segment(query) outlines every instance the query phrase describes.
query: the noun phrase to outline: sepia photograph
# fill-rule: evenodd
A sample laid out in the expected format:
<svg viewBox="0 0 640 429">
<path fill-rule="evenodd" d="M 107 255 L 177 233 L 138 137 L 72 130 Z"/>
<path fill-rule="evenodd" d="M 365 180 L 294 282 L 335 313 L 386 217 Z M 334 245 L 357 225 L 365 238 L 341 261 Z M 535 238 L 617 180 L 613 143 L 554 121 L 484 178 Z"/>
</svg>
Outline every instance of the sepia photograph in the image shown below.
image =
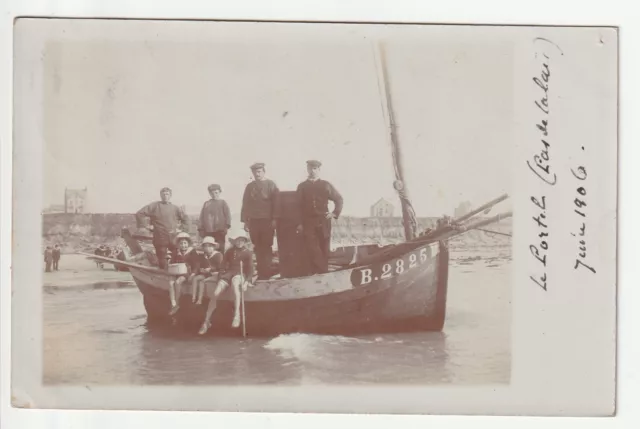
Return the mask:
<svg viewBox="0 0 640 429">
<path fill-rule="evenodd" d="M 42 220 L 44 262 L 44 383 L 254 384 L 355 383 L 509 383 L 511 214 L 508 197 L 511 166 L 510 129 L 498 125 L 509 121 L 512 47 L 496 40 L 470 50 L 463 40 L 442 46 L 413 42 L 411 29 L 373 33 L 346 26 L 321 39 L 313 25 L 216 23 L 203 27 L 216 41 L 191 44 L 167 41 L 124 42 L 110 38 L 82 43 L 54 42 L 46 48 L 44 63 L 44 196 Z M 98 24 L 108 30 L 135 34 L 164 24 Z M 430 49 L 429 55 L 416 58 L 417 49 Z M 256 42 L 240 44 L 248 32 Z M 216 369 L 203 371 L 203 358 Z"/>
<path fill-rule="evenodd" d="M 35 187 L 15 191 L 14 210 L 37 207 L 13 229 L 38 236 L 39 250 L 32 245 L 16 267 L 40 282 L 28 285 L 35 302 L 14 295 L 14 349 L 25 326 L 15 322 L 31 304 L 38 335 L 28 346 L 39 352 L 28 357 L 43 388 L 59 392 L 39 401 L 53 408 L 85 408 L 97 402 L 99 388 L 281 388 L 394 387 L 509 389 L 514 381 L 514 355 L 527 350 L 514 344 L 514 316 L 514 287 L 534 293 L 530 310 L 557 289 L 553 258 L 565 260 L 557 254 L 553 204 L 563 198 L 525 187 L 523 176 L 547 187 L 567 178 L 560 168 L 554 105 L 556 65 L 565 52 L 554 40 L 535 44 L 526 85 L 535 98 L 521 106 L 522 41 L 512 31 L 496 27 L 212 21 L 156 21 L 25 18 L 16 21 L 16 166 L 31 159 Z M 582 241 L 571 272 L 581 276 L 609 275 L 616 267 L 598 264 L 611 243 L 602 241 L 599 251 Z M 180 409 L 295 411 L 283 402 L 230 409 L 231 399 L 213 405 L 172 403 Z M 158 403 L 146 396 L 123 407 L 103 400 L 97 408 L 164 409 L 171 406 L 170 396 Z M 592 207 L 584 183 L 568 201 L 583 218 Z M 603 377 L 613 368 L 615 347 L 602 349 Z M 595 170 L 580 165 L 566 170 L 582 181 Z M 615 61 L 600 60 L 602 74 L 615 77 Z M 615 102 L 615 82 L 599 95 Z M 614 301 L 606 304 L 602 318 L 616 314 Z M 523 144 L 523 122 L 534 140 Z M 584 224 L 573 232 L 596 234 Z M 609 162 L 603 174 L 616 178 Z M 616 191 L 604 180 L 602 192 Z M 32 159 L 28 147 L 40 147 Z M 615 32 L 604 34 L 615 45 Z M 567 233 L 557 240 L 577 240 Z"/>
</svg>

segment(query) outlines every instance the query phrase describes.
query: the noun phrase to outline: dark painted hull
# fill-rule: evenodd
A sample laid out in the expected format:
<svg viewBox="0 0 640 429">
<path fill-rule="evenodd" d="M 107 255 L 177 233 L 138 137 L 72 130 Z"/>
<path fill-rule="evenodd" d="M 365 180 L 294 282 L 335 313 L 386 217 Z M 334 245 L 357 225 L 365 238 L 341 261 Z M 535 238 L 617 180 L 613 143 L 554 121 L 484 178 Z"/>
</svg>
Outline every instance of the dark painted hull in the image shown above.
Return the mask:
<svg viewBox="0 0 640 429">
<path fill-rule="evenodd" d="M 279 280 L 257 284 L 245 294 L 245 305 L 246 331 L 248 336 L 274 336 L 290 333 L 306 333 L 344 335 L 421 331 L 441 331 L 445 321 L 449 257 L 448 249 L 443 241 L 424 246 L 425 261 L 420 266 L 384 280 L 371 277 L 371 281 L 362 287 L 359 283 L 362 267 L 309 277 Z M 173 325 L 195 332 L 203 321 L 208 303 L 208 297 L 199 307 L 191 303 L 191 286 L 184 287 L 179 310 L 174 323 L 168 313 L 170 308 L 168 292 L 161 279 L 135 269 L 130 270 L 142 294 L 149 322 L 154 325 Z M 241 336 L 243 330 L 230 328 L 233 315 L 233 301 L 229 290 L 219 298 L 209 334 Z M 421 249 L 414 249 L 406 254 L 384 262 L 395 267 L 399 259 L 404 259 L 409 265 L 409 256 L 418 255 Z"/>
</svg>

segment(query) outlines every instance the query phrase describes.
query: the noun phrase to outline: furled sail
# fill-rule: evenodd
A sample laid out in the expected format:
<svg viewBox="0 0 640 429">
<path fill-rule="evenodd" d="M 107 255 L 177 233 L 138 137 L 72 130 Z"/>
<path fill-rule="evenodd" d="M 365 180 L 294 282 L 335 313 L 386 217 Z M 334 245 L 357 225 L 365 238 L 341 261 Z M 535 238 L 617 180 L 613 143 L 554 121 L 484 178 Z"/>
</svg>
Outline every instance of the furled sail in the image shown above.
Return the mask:
<svg viewBox="0 0 640 429">
<path fill-rule="evenodd" d="M 380 43 L 377 50 L 378 52 L 376 64 L 378 71 L 378 81 L 380 96 L 384 101 L 381 106 L 383 113 L 389 124 L 389 130 L 390 142 L 392 149 L 392 158 L 396 179 L 393 185 L 398 194 L 401 204 L 406 241 L 415 239 L 417 231 L 417 221 L 415 211 L 410 200 L 403 172 L 401 150 L 397 135 L 397 130 L 391 96 L 390 92 L 384 45 Z M 382 76 L 380 80 L 380 72 Z"/>
</svg>

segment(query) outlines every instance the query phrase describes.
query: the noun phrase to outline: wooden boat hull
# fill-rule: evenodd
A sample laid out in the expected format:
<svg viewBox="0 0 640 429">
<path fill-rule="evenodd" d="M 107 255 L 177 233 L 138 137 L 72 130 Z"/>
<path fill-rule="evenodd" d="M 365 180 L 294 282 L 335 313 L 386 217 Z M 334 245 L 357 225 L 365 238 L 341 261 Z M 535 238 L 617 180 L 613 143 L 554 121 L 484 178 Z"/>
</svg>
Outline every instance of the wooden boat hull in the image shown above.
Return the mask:
<svg viewBox="0 0 640 429">
<path fill-rule="evenodd" d="M 247 335 L 264 337 L 290 333 L 305 333 L 347 335 L 419 331 L 440 331 L 445 321 L 449 255 L 445 242 L 436 242 L 421 246 L 392 259 L 320 275 L 260 282 L 245 293 L 245 314 Z M 170 307 L 168 291 L 169 277 L 161 273 L 131 267 L 130 270 L 142 294 L 150 325 L 172 325 L 172 319 L 168 314 Z M 196 331 L 203 321 L 209 300 L 208 296 L 200 307 L 191 303 L 191 285 L 184 285 L 176 319 L 180 328 Z M 242 336 L 242 330 L 230 328 L 233 315 L 233 295 L 228 289 L 219 299 L 212 320 L 210 334 Z"/>
</svg>

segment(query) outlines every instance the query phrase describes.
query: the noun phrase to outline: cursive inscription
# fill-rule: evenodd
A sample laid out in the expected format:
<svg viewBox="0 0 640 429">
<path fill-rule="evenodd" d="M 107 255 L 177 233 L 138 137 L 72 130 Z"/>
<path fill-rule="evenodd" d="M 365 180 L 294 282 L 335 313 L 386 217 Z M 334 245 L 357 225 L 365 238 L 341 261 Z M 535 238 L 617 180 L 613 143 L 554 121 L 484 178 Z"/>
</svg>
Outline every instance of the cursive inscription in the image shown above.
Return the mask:
<svg viewBox="0 0 640 429">
<path fill-rule="evenodd" d="M 535 155 L 532 156 L 533 165 L 531 160 L 527 160 L 527 164 L 530 170 L 541 180 L 547 184 L 551 185 L 555 185 L 557 178 L 557 174 L 551 170 L 550 160 L 549 125 L 549 84 L 551 73 L 549 62 L 549 56 L 543 52 L 539 54 L 542 59 L 539 75 L 533 77 L 533 81 L 539 93 L 534 102 L 538 109 L 541 113 L 542 117 L 535 125 L 540 135 L 540 141 Z"/>
<path fill-rule="evenodd" d="M 547 290 L 547 276 L 546 272 L 547 260 L 548 241 L 549 234 L 547 230 L 548 227 L 546 221 L 546 198 L 544 195 L 539 199 L 533 196 L 532 195 L 531 202 L 538 208 L 538 215 L 533 217 L 538 227 L 538 238 L 535 243 L 530 245 L 529 248 L 531 254 L 542 266 L 540 269 L 542 274 L 531 275 L 530 279 L 545 291 Z"/>
<path fill-rule="evenodd" d="M 539 115 L 534 124 L 538 134 L 535 148 L 531 158 L 527 162 L 528 169 L 547 186 L 554 186 L 557 182 L 557 175 L 552 167 L 551 146 L 551 139 L 549 127 L 551 109 L 549 99 L 551 78 L 552 74 L 550 56 L 545 50 L 550 46 L 558 46 L 546 39 L 538 38 L 533 41 L 536 47 L 535 56 L 539 61 L 538 69 L 532 79 L 536 95 L 533 102 Z M 532 195 L 529 200 L 536 208 L 536 214 L 532 218 L 536 226 L 536 238 L 529 243 L 529 250 L 538 267 L 537 273 L 530 276 L 530 280 L 546 291 L 547 287 L 547 254 L 549 247 L 549 238 L 546 195 Z"/>
<path fill-rule="evenodd" d="M 571 169 L 573 176 L 578 182 L 578 186 L 576 189 L 576 194 L 573 201 L 574 207 L 574 213 L 577 217 L 578 221 L 578 231 L 570 234 L 576 238 L 578 251 L 575 258 L 574 269 L 585 269 L 592 273 L 596 272 L 593 266 L 587 262 L 587 227 L 586 223 L 587 213 L 587 204 L 586 200 L 587 192 L 586 186 L 587 172 L 585 166 L 580 166 Z M 584 152 L 584 145 L 582 149 Z"/>
</svg>

